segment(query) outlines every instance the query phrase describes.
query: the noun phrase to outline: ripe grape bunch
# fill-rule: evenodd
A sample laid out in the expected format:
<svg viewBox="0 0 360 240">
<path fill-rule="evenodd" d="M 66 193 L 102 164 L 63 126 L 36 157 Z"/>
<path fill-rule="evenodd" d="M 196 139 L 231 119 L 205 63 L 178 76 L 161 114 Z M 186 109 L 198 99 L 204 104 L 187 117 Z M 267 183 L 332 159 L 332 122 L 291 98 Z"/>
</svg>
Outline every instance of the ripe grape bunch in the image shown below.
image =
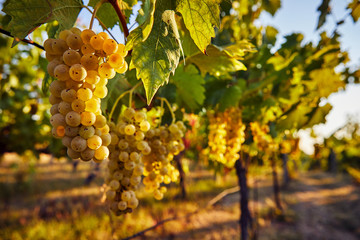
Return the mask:
<svg viewBox="0 0 360 240">
<path fill-rule="evenodd" d="M 142 162 L 143 155 L 147 155 L 151 153 L 151 148 L 145 138 L 146 133 L 150 130 L 150 124 L 147 120 L 147 116 L 146 111 L 138 110 L 137 111 L 132 108 L 127 108 L 120 116 L 120 122 L 116 125 L 111 123 L 111 141 L 108 168 L 109 172 L 109 176 L 106 182 L 109 188 L 109 189 L 106 193 L 106 197 L 110 205 L 110 208 L 114 214 L 119 215 L 132 212 L 137 207 L 139 203 L 135 193 L 141 181 L 144 168 Z"/>
<path fill-rule="evenodd" d="M 238 153 L 241 149 L 241 145 L 245 139 L 245 126 L 242 122 L 241 113 L 241 109 L 234 107 L 226 109 L 224 112 L 221 112 L 216 114 L 213 112 L 208 113 L 209 122 L 208 147 L 207 152 L 209 152 L 210 158 L 223 164 L 229 167 L 232 167 L 237 159 L 239 159 L 239 155 Z"/>
<path fill-rule="evenodd" d="M 109 154 L 108 146 L 111 141 L 111 136 L 109 133 L 109 127 L 106 122 L 106 118 L 102 115 L 100 107 L 101 99 L 106 96 L 108 91 L 106 85 L 109 79 L 113 78 L 117 72 L 124 73 L 127 69 L 127 64 L 124 58 L 127 53 L 123 44 L 118 44 L 104 32 L 96 34 L 90 28 L 82 31 L 77 28 L 71 28 L 73 29 L 61 31 L 58 39 L 48 39 L 44 42 L 44 46 L 46 53 L 46 57 L 49 62 L 47 68 L 48 74 L 52 77 L 57 78 L 49 85 L 50 95 L 49 100 L 52 105 L 50 112 L 52 116 L 50 120 L 53 127 L 52 133 L 55 138 L 62 138 L 63 145 L 67 147 L 67 153 L 70 158 L 75 159 L 81 158 L 84 161 L 101 161 L 107 158 Z"/>
<path fill-rule="evenodd" d="M 143 156 L 144 170 L 144 177 L 143 182 L 147 191 L 152 192 L 155 199 L 160 200 L 163 198 L 164 194 L 167 190 L 166 186 L 161 186 L 162 183 L 167 184 L 177 181 L 179 174 L 178 170 L 172 165 L 173 158 L 186 148 L 182 140 L 186 130 L 186 127 L 182 121 L 178 121 L 168 126 L 160 126 L 154 129 L 150 129 L 146 134 L 146 138 L 152 150 L 150 154 L 146 154 Z"/>
</svg>

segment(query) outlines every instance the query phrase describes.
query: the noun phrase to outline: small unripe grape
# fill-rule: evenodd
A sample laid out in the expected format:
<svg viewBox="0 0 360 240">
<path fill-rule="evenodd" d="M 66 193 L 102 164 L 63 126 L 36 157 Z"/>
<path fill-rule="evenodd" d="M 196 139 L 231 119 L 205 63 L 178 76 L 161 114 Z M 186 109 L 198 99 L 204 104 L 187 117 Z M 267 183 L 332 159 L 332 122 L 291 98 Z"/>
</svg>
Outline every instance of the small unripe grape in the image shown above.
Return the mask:
<svg viewBox="0 0 360 240">
<path fill-rule="evenodd" d="M 81 115 L 78 113 L 74 111 L 70 111 L 70 112 L 66 114 L 65 121 L 66 119 L 66 124 L 72 127 L 76 127 L 80 125 L 81 121 Z"/>
<path fill-rule="evenodd" d="M 134 209 L 138 206 L 139 202 L 137 198 L 131 198 L 128 202 L 128 208 Z"/>
<path fill-rule="evenodd" d="M 58 110 L 62 115 L 66 115 L 68 112 L 72 111 L 71 104 L 68 102 L 63 101 L 59 103 L 58 106 Z"/>
<path fill-rule="evenodd" d="M 130 179 L 130 184 L 134 186 L 138 186 L 136 185 L 140 184 L 141 180 L 141 176 L 132 176 Z"/>
<path fill-rule="evenodd" d="M 159 192 L 161 191 L 157 189 L 157 190 L 154 191 L 154 198 L 157 200 L 161 200 L 163 197 L 163 193 Z"/>
<path fill-rule="evenodd" d="M 96 120 L 96 115 L 92 112 L 82 112 L 81 115 L 81 124 L 85 126 L 90 126 L 94 124 Z"/>
<path fill-rule="evenodd" d="M 127 124 L 125 128 L 124 131 L 125 129 L 125 134 L 128 135 L 132 135 L 134 134 L 136 129 L 134 125 L 132 124 L 128 124 L 128 126 Z"/>
<path fill-rule="evenodd" d="M 67 154 L 69 157 L 73 159 L 77 159 L 81 157 L 80 152 L 78 152 L 74 151 L 71 147 L 69 148 L 67 148 Z"/>
<path fill-rule="evenodd" d="M 121 152 L 120 152 L 119 156 L 119 160 L 123 162 L 127 162 L 129 160 L 129 156 L 128 152 L 123 151 Z"/>
<path fill-rule="evenodd" d="M 122 150 L 123 150 L 127 149 L 129 145 L 127 141 L 123 139 L 121 139 L 118 144 L 118 147 Z"/>
<path fill-rule="evenodd" d="M 127 202 L 128 201 L 131 199 L 131 193 L 128 191 L 124 191 L 123 193 L 122 191 L 121 198 L 122 200 Z"/>
<path fill-rule="evenodd" d="M 102 50 L 103 45 L 104 41 L 104 38 L 98 35 L 95 35 L 90 38 L 90 43 L 92 47 L 96 50 Z"/>
<path fill-rule="evenodd" d="M 85 139 L 89 139 L 91 137 L 95 134 L 95 128 L 92 126 L 81 126 L 79 130 L 79 135 Z"/>
<path fill-rule="evenodd" d="M 70 103 L 74 101 L 76 98 L 76 91 L 73 89 L 65 89 L 63 90 L 62 90 L 61 94 L 61 98 L 63 101 L 70 102 Z"/>
<path fill-rule="evenodd" d="M 141 154 L 148 155 L 151 153 L 151 148 L 149 146 L 145 147 L 141 152 L 143 153 Z"/>
<path fill-rule="evenodd" d="M 137 165 L 132 161 L 128 161 L 126 162 L 125 162 L 124 166 L 126 170 L 130 170 L 135 169 L 133 168 Z"/>
<path fill-rule="evenodd" d="M 143 140 L 145 138 L 145 134 L 144 133 L 140 131 L 136 131 L 135 135 L 135 139 L 138 141 Z"/>
<path fill-rule="evenodd" d="M 92 36 L 96 35 L 95 32 L 90 29 L 86 29 L 82 31 L 80 37 L 81 35 L 81 38 L 83 42 L 83 43 L 88 44 L 90 43 L 90 40 Z"/>
<path fill-rule="evenodd" d="M 148 147 L 148 143 L 145 141 L 139 141 L 137 144 L 137 149 L 141 151 Z"/>
<path fill-rule="evenodd" d="M 77 51 L 70 49 L 66 51 L 65 51 L 63 55 L 63 60 L 66 65 L 71 66 L 75 64 L 79 64 L 80 62 L 81 57 L 80 55 Z"/>
<path fill-rule="evenodd" d="M 64 81 L 70 79 L 69 71 L 69 67 L 67 65 L 63 64 L 60 64 L 56 66 L 54 70 L 54 77 L 62 81 Z"/>
<path fill-rule="evenodd" d="M 75 64 L 73 65 L 72 65 L 69 71 L 69 72 L 71 79 L 75 80 L 76 81 L 81 81 L 85 79 L 87 75 L 87 72 L 85 68 L 80 64 Z"/>
<path fill-rule="evenodd" d="M 96 70 L 99 66 L 99 62 L 98 57 L 92 54 L 86 54 L 82 56 L 80 61 L 83 66 L 88 70 Z"/>
<path fill-rule="evenodd" d="M 56 115 L 51 116 L 50 121 L 50 122 L 53 127 L 62 126 L 66 126 L 65 118 L 62 114 L 58 113 L 54 114 Z"/>
<path fill-rule="evenodd" d="M 100 128 L 102 134 L 106 134 L 109 133 L 110 129 L 108 125 L 107 124 L 102 128 Z"/>
<path fill-rule="evenodd" d="M 77 34 L 69 34 L 66 40 L 67 45 L 72 49 L 75 50 L 79 50 L 83 44 L 83 43 L 80 36 Z"/>
<path fill-rule="evenodd" d="M 63 64 L 61 63 L 63 62 L 58 59 L 54 59 L 50 61 L 47 66 L 47 72 L 48 72 L 50 76 L 55 77 L 54 72 L 55 69 L 58 65 Z"/>
<path fill-rule="evenodd" d="M 123 173 L 120 171 L 115 171 L 112 176 L 113 179 L 120 181 L 123 177 Z"/>
<path fill-rule="evenodd" d="M 115 40 L 108 38 L 107 40 L 106 38 L 103 44 L 103 49 L 105 53 L 109 55 L 115 53 L 118 49 L 118 45 Z"/>
<path fill-rule="evenodd" d="M 77 98 L 78 98 L 83 101 L 85 102 L 91 99 L 93 95 L 93 92 L 88 88 L 81 88 L 77 90 Z"/>
<path fill-rule="evenodd" d="M 127 202 L 125 201 L 120 201 L 118 204 L 118 209 L 122 211 L 127 209 Z"/>
<path fill-rule="evenodd" d="M 95 152 L 95 150 L 88 148 L 85 149 L 85 150 L 81 152 L 81 159 L 84 161 L 89 161 L 93 159 Z"/>
<path fill-rule="evenodd" d="M 96 120 L 94 124 L 95 127 L 98 128 L 103 128 L 106 124 L 106 120 L 105 116 L 101 115 L 96 115 Z"/>
<path fill-rule="evenodd" d="M 79 131 L 79 127 L 75 127 L 67 126 L 65 128 L 65 135 L 70 137 L 74 137 L 78 135 Z"/>
<path fill-rule="evenodd" d="M 44 47 L 45 51 L 51 54 L 55 54 L 52 48 L 53 41 L 56 39 L 54 39 L 48 38 L 50 39 L 46 39 L 44 42 Z"/>
<path fill-rule="evenodd" d="M 115 190 L 119 189 L 120 185 L 119 181 L 117 180 L 113 180 L 109 183 L 109 187 L 113 190 Z"/>
<path fill-rule="evenodd" d="M 135 121 L 139 123 L 146 119 L 146 113 L 142 112 L 143 111 L 139 111 L 135 113 L 134 116 Z"/>
<path fill-rule="evenodd" d="M 99 160 L 103 160 L 107 158 L 108 158 L 109 154 L 109 151 L 107 147 L 106 146 L 103 146 L 99 147 L 99 148 L 95 150 L 95 158 Z"/>
<path fill-rule="evenodd" d="M 130 160 L 134 161 L 135 162 L 139 162 L 140 158 L 140 154 L 136 152 L 131 152 L 130 155 Z"/>
<path fill-rule="evenodd" d="M 100 64 L 99 68 L 98 69 L 98 70 L 100 77 L 104 78 L 111 79 L 114 77 L 115 77 L 116 73 L 114 69 L 115 68 L 112 68 L 110 64 L 105 62 L 105 63 Z"/>
<path fill-rule="evenodd" d="M 148 121 L 144 120 L 145 121 L 140 122 L 140 130 L 144 132 L 147 132 L 150 128 L 150 123 Z"/>
<path fill-rule="evenodd" d="M 83 138 L 81 136 L 77 136 L 73 138 L 71 142 L 71 147 L 74 151 L 79 152 L 81 152 L 85 150 L 87 146 L 87 141 Z"/>
<path fill-rule="evenodd" d="M 74 100 L 71 104 L 71 107 L 73 111 L 81 113 L 80 112 L 86 111 L 85 110 L 85 102 L 79 99 Z"/>
<path fill-rule="evenodd" d="M 100 148 L 101 144 L 102 146 L 102 141 L 101 137 L 98 136 L 98 135 L 95 135 L 91 136 L 91 137 L 87 139 L 87 146 L 91 149 L 95 150 L 99 148 Z"/>
<path fill-rule="evenodd" d="M 114 133 L 109 134 L 111 135 L 111 145 L 117 145 L 119 141 L 119 140 L 118 136 Z"/>
<path fill-rule="evenodd" d="M 93 70 L 89 70 L 87 73 L 87 77 L 85 79 L 86 82 L 90 84 L 98 84 L 100 80 L 100 76 L 99 76 L 97 71 Z"/>
</svg>

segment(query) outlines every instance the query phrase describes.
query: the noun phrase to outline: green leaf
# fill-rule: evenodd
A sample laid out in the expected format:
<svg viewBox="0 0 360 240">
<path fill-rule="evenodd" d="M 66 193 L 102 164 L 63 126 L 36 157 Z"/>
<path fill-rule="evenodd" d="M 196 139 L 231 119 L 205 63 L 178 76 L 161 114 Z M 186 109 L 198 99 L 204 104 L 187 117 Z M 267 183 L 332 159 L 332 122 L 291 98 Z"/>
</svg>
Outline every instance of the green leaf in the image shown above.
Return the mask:
<svg viewBox="0 0 360 240">
<path fill-rule="evenodd" d="M 263 2 L 262 4 L 263 8 L 273 16 L 274 16 L 276 12 L 281 6 L 281 1 L 279 0 L 265 0 L 261 1 Z"/>
<path fill-rule="evenodd" d="M 59 30 L 67 29 L 73 26 L 82 7 L 82 3 L 81 0 L 56 0 L 51 1 L 45 0 L 19 0 L 15 1 L 10 1 L 3 9 L 3 11 L 12 17 L 11 21 L 8 27 L 12 35 L 13 35 L 21 39 L 25 38 L 28 34 L 36 29 L 40 25 L 54 20 L 58 21 L 60 26 Z"/>
<path fill-rule="evenodd" d="M 103 22 L 106 27 L 111 28 L 112 28 L 119 23 L 119 19 L 116 12 L 110 3 L 104 2 L 98 10 L 96 14 L 97 17 Z M 89 6 L 95 7 L 97 3 L 101 1 L 102 0 L 90 0 L 89 2 Z M 125 9 L 126 11 L 128 8 L 128 6 L 123 6 Z M 123 3 L 123 5 L 125 4 L 126 5 L 126 3 Z"/>
<path fill-rule="evenodd" d="M 177 68 L 175 73 L 173 77 L 172 76 L 173 81 L 176 86 L 177 100 L 180 106 L 184 106 L 183 105 L 192 110 L 198 109 L 203 103 L 205 99 L 205 89 L 203 85 L 205 81 L 200 75 L 198 71 L 195 66 L 191 65 L 185 67 L 182 65 Z"/>
<path fill-rule="evenodd" d="M 235 72 L 241 70 L 246 70 L 245 65 L 239 61 L 229 53 L 229 51 L 225 49 L 222 49 L 214 45 L 210 45 L 207 49 L 207 55 L 199 53 L 187 58 L 186 61 L 188 63 L 192 63 L 197 66 L 200 70 L 201 73 L 204 77 L 208 73 L 211 75 L 218 77 L 223 76 L 229 77 L 229 72 Z"/>
<path fill-rule="evenodd" d="M 224 92 L 223 96 L 220 100 L 219 105 L 219 109 L 220 111 L 224 111 L 225 109 L 233 106 L 237 106 L 242 95 L 242 90 L 239 86 L 235 85 L 227 88 L 226 89 Z"/>
<path fill-rule="evenodd" d="M 219 28 L 220 22 L 220 12 L 219 3 L 214 0 L 177 0 L 176 3 L 177 4 L 176 11 L 180 12 L 184 20 L 185 26 L 189 31 L 192 38 L 199 49 L 204 53 L 206 52 L 206 48 L 210 43 L 212 37 L 215 37 L 214 25 Z"/>
<path fill-rule="evenodd" d="M 298 54 L 297 52 L 296 52 L 291 55 L 291 56 L 286 59 L 283 56 L 279 55 L 275 55 L 272 57 L 268 59 L 267 64 L 273 64 L 275 71 L 279 71 L 287 67 L 288 67 Z"/>
<path fill-rule="evenodd" d="M 165 0 L 158 0 L 156 3 L 156 9 L 154 15 L 154 24 L 149 36 L 144 42 L 143 37 L 139 30 L 129 36 L 130 40 L 129 46 L 133 47 L 130 69 L 136 68 L 137 78 L 142 80 L 144 85 L 148 104 L 150 103 L 159 87 L 168 82 L 171 73 L 174 73 L 179 62 L 180 54 L 180 46 L 179 35 L 175 19 L 175 12 L 171 10 L 171 1 Z"/>
<path fill-rule="evenodd" d="M 318 21 L 318 24 L 316 29 L 317 29 L 321 28 L 323 24 L 324 24 L 326 20 L 326 16 L 330 13 L 330 9 L 329 6 L 330 0 L 323 0 L 321 4 L 318 8 L 317 10 L 321 13 L 320 14 Z"/>
<path fill-rule="evenodd" d="M 50 83 L 53 81 L 52 77 L 49 75 L 47 71 L 45 73 L 44 79 L 42 81 L 42 88 L 41 86 L 42 91 L 45 96 L 48 96 L 48 91 Z"/>
<path fill-rule="evenodd" d="M 317 107 L 312 110 L 311 112 L 307 114 L 307 116 L 309 119 L 305 125 L 302 127 L 305 128 L 311 127 L 317 124 L 324 123 L 326 122 L 326 118 L 325 118 L 331 110 L 332 108 L 331 104 L 327 103 L 327 104 L 321 107 Z"/>
<path fill-rule="evenodd" d="M 139 10 L 139 13 L 137 19 L 136 19 L 139 24 L 141 25 L 143 41 L 145 41 L 148 37 L 153 27 L 154 19 L 155 8 L 156 0 L 148 0 L 144 1 L 142 9 Z"/>
<path fill-rule="evenodd" d="M 346 8 L 351 9 L 351 15 L 353 19 L 354 22 L 357 22 L 360 16 L 360 2 L 357 0 L 353 0 L 353 2 L 349 3 L 348 7 Z"/>
</svg>

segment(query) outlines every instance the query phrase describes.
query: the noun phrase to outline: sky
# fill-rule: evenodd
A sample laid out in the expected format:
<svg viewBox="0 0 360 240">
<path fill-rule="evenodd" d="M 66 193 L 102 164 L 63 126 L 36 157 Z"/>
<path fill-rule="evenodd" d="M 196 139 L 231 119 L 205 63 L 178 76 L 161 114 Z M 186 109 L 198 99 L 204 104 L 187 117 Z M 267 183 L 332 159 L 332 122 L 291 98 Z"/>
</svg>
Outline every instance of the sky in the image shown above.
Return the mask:
<svg viewBox="0 0 360 240">
<path fill-rule="evenodd" d="M 322 28 L 316 31 L 319 14 L 316 10 L 322 1 L 320 0 L 282 0 L 282 6 L 275 15 L 274 17 L 267 13 L 260 15 L 260 25 L 270 25 L 276 27 L 279 31 L 278 36 L 284 36 L 296 32 L 303 33 L 305 42 L 311 41 L 316 43 L 319 39 L 319 32 L 326 31 L 331 34 L 335 27 L 335 22 L 343 18 L 347 14 L 346 7 L 350 1 L 348 0 L 331 0 L 330 5 L 334 16 L 328 15 L 326 23 Z M 313 153 L 313 144 L 316 142 L 321 142 L 323 137 L 328 137 L 335 131 L 346 123 L 349 115 L 355 116 L 356 120 L 360 121 L 360 84 L 349 84 L 345 90 L 332 94 L 324 103 L 328 102 L 334 107 L 326 118 L 326 123 L 315 126 L 314 131 L 319 137 L 317 140 L 313 139 L 309 137 L 310 130 L 303 130 L 299 132 L 301 138 L 300 147 L 303 151 L 309 154 Z M 360 49 L 359 45 L 360 35 L 360 22 L 354 24 L 352 18 L 348 17 L 343 25 L 339 26 L 340 39 L 342 50 L 346 50 L 349 54 L 351 61 L 349 66 L 356 70 L 360 65 Z M 275 48 L 281 45 L 284 39 L 280 38 L 277 42 Z"/>
</svg>

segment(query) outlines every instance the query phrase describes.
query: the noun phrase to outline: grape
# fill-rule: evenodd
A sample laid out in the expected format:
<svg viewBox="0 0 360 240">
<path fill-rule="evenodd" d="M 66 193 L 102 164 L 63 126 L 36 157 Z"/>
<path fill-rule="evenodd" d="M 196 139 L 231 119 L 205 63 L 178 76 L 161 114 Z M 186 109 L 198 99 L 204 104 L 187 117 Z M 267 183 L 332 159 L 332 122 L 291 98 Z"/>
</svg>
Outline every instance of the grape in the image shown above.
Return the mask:
<svg viewBox="0 0 360 240">
<path fill-rule="evenodd" d="M 108 62 L 112 68 L 117 69 L 123 67 L 124 63 L 124 57 L 119 54 L 115 53 L 116 54 L 111 54 L 108 60 Z"/>
<path fill-rule="evenodd" d="M 74 100 L 71 104 L 71 107 L 73 111 L 81 113 L 81 112 L 85 111 L 85 102 L 79 99 Z"/>
<path fill-rule="evenodd" d="M 120 201 L 118 204 L 118 209 L 121 210 L 122 210 L 122 211 L 127 209 L 127 202 L 125 201 Z"/>
<path fill-rule="evenodd" d="M 95 99 L 93 98 L 85 102 L 86 105 L 85 110 L 91 112 L 96 112 L 99 108 L 100 110 L 100 103 Z"/>
<path fill-rule="evenodd" d="M 69 34 L 66 40 L 67 45 L 72 49 L 75 50 L 79 50 L 83 44 L 83 43 L 80 36 L 77 34 L 76 34 L 72 33 L 74 34 Z"/>
<path fill-rule="evenodd" d="M 71 34 L 73 33 L 69 30 L 64 30 L 60 32 L 59 35 L 59 39 L 61 39 L 65 41 L 66 41 L 67 37 Z"/>
<path fill-rule="evenodd" d="M 62 61 L 56 58 L 52 60 L 51 60 L 47 66 L 47 70 L 50 76 L 55 77 L 54 72 L 55 69 L 58 65 L 62 64 Z"/>
<path fill-rule="evenodd" d="M 64 89 L 63 91 L 62 89 L 61 95 L 61 99 L 64 101 L 68 102 L 72 102 L 76 99 L 77 95 L 76 97 L 76 91 L 73 89 Z"/>
<path fill-rule="evenodd" d="M 109 133 L 101 135 L 102 143 L 103 146 L 107 146 L 110 145 L 111 141 L 111 135 Z"/>
<path fill-rule="evenodd" d="M 123 44 L 118 44 L 118 49 L 116 53 L 120 54 L 121 56 L 125 57 L 128 53 L 129 52 L 125 51 L 125 45 Z"/>
<path fill-rule="evenodd" d="M 103 45 L 104 41 L 104 38 L 98 35 L 95 35 L 90 38 L 90 43 L 92 47 L 96 50 L 102 50 Z"/>
<path fill-rule="evenodd" d="M 133 124 L 130 124 L 126 125 L 126 126 L 124 130 L 126 135 L 132 135 L 134 134 L 136 129 L 134 125 Z"/>
<path fill-rule="evenodd" d="M 81 38 L 83 42 L 83 43 L 88 44 L 90 43 L 90 40 L 92 36 L 96 35 L 95 32 L 90 29 L 86 29 L 82 31 L 80 37 L 81 35 Z"/>
<path fill-rule="evenodd" d="M 86 82 L 83 83 L 83 88 L 87 88 L 91 90 L 93 92 L 95 90 L 96 86 L 95 84 L 90 84 Z"/>
<path fill-rule="evenodd" d="M 109 184 L 109 186 L 111 190 L 115 190 L 119 189 L 120 185 L 119 181 L 117 180 L 112 180 Z"/>
<path fill-rule="evenodd" d="M 95 55 L 91 54 L 86 54 L 81 57 L 81 65 L 85 67 L 85 69 L 90 70 L 96 70 L 99 66 L 99 61 L 97 57 Z"/>
<path fill-rule="evenodd" d="M 87 77 L 85 79 L 86 82 L 90 84 L 98 84 L 100 80 L 100 77 L 97 71 L 93 70 L 89 70 L 87 73 Z"/>
<path fill-rule="evenodd" d="M 78 135 L 79 131 L 79 127 L 75 127 L 67 126 L 65 128 L 65 135 L 70 137 L 74 137 Z"/>
<path fill-rule="evenodd" d="M 115 191 L 111 190 L 110 190 L 106 192 L 106 198 L 110 200 L 111 200 L 115 199 L 116 193 Z"/>
<path fill-rule="evenodd" d="M 88 88 L 81 88 L 77 90 L 77 98 L 78 98 L 83 101 L 85 102 L 91 99 L 93 95 L 93 92 Z"/>
<path fill-rule="evenodd" d="M 56 97 L 61 97 L 61 91 L 66 87 L 64 82 L 56 80 L 55 80 L 50 84 L 49 89 L 50 93 L 54 95 Z"/>
<path fill-rule="evenodd" d="M 139 202 L 137 198 L 131 198 L 128 202 L 128 207 L 132 209 L 136 208 L 138 206 Z"/>
<path fill-rule="evenodd" d="M 96 120 L 94 124 L 95 127 L 98 128 L 103 128 L 106 124 L 106 118 L 102 115 L 96 115 Z"/>
<path fill-rule="evenodd" d="M 60 80 L 62 81 L 66 81 L 66 80 L 70 79 L 69 71 L 69 67 L 67 65 L 63 64 L 61 64 L 57 65 L 54 69 L 54 77 L 55 77 Z"/>
<path fill-rule="evenodd" d="M 109 154 L 109 151 L 107 147 L 106 146 L 103 146 L 99 147 L 99 148 L 95 150 L 95 158 L 99 160 L 103 160 L 107 158 L 108 158 Z"/>
<path fill-rule="evenodd" d="M 54 114 L 59 113 L 58 108 L 59 103 L 58 105 L 58 103 L 53 105 L 52 106 L 50 109 L 50 114 L 52 115 L 56 115 Z"/>
<path fill-rule="evenodd" d="M 81 121 L 81 115 L 78 113 L 74 111 L 70 111 L 70 112 L 66 114 L 65 121 L 66 119 L 66 124 L 72 127 L 76 127 L 80 125 Z"/>
<path fill-rule="evenodd" d="M 101 144 L 102 146 L 102 141 L 101 137 L 98 136 L 98 135 L 95 135 L 91 136 L 91 137 L 87 139 L 87 146 L 91 149 L 95 150 L 99 148 L 100 148 Z"/>
<path fill-rule="evenodd" d="M 79 159 L 81 157 L 80 152 L 78 152 L 74 151 L 71 147 L 69 148 L 67 148 L 67 154 L 70 158 L 75 159 Z"/>
<path fill-rule="evenodd" d="M 51 54 L 55 54 L 52 47 L 53 41 L 56 39 L 48 39 L 44 41 L 44 47 L 45 51 Z"/>
<path fill-rule="evenodd" d="M 163 194 L 164 193 L 160 192 L 160 190 L 155 190 L 154 193 L 154 198 L 158 200 L 161 200 L 163 198 Z"/>
<path fill-rule="evenodd" d="M 71 32 L 80 36 L 81 34 L 81 30 L 79 28 L 73 27 L 70 29 Z"/>
<path fill-rule="evenodd" d="M 135 121 L 139 123 L 146 119 L 146 114 L 143 112 L 139 111 L 135 113 L 134 116 Z"/>
<path fill-rule="evenodd" d="M 66 115 L 68 112 L 72 111 L 71 104 L 67 102 L 63 101 L 59 103 L 58 106 L 58 110 L 62 115 Z"/>
<path fill-rule="evenodd" d="M 102 134 L 105 134 L 109 133 L 110 129 L 108 125 L 106 125 L 102 128 L 100 128 Z"/>
<path fill-rule="evenodd" d="M 110 36 L 105 32 L 100 32 L 98 35 L 100 36 L 105 40 L 110 38 Z"/>
<path fill-rule="evenodd" d="M 71 49 L 65 51 L 63 55 L 63 60 L 66 65 L 71 66 L 75 64 L 79 64 L 80 62 L 81 57 L 79 53 Z"/>
<path fill-rule="evenodd" d="M 108 79 L 106 78 L 100 78 L 99 83 L 98 81 L 97 86 L 104 86 L 108 83 Z"/>
<path fill-rule="evenodd" d="M 75 80 L 76 81 L 81 81 L 85 79 L 87 75 L 87 72 L 85 68 L 80 64 L 75 64 L 73 65 L 72 65 L 69 71 L 69 72 L 71 79 Z"/>
<path fill-rule="evenodd" d="M 140 131 L 136 131 L 135 135 L 135 139 L 138 141 L 143 140 L 145 138 L 145 134 L 144 133 Z"/>
<path fill-rule="evenodd" d="M 52 50 L 53 54 L 61 55 L 68 49 L 68 45 L 67 45 L 66 41 L 65 41 L 61 39 L 56 39 L 52 41 Z"/>
<path fill-rule="evenodd" d="M 128 69 L 128 65 L 126 61 L 124 61 L 124 63 L 120 68 L 116 68 L 115 71 L 116 72 L 120 74 L 121 74 L 125 73 Z"/>
<path fill-rule="evenodd" d="M 136 164 L 132 161 L 129 161 L 125 162 L 124 166 L 126 170 L 132 170 L 135 166 Z"/>
<path fill-rule="evenodd" d="M 67 147 L 71 147 L 71 142 L 73 138 L 65 135 L 66 136 L 63 136 L 62 140 L 62 144 Z"/>
<path fill-rule="evenodd" d="M 96 115 L 92 112 L 82 112 L 81 115 L 81 124 L 85 126 L 90 126 L 94 124 L 96 120 Z"/>
<path fill-rule="evenodd" d="M 83 84 L 81 83 L 83 82 L 80 82 L 69 79 L 70 80 L 68 80 L 65 82 L 66 88 L 71 88 L 75 90 L 76 91 L 80 88 L 81 88 Z"/>
<path fill-rule="evenodd" d="M 91 137 L 95 134 L 95 128 L 91 126 L 81 126 L 79 130 L 79 134 L 82 138 L 87 139 L 89 139 Z"/>
<path fill-rule="evenodd" d="M 79 152 L 81 152 L 85 150 L 87 146 L 87 141 L 83 138 L 81 136 L 77 136 L 73 138 L 71 142 L 71 147 L 74 151 Z"/>
<path fill-rule="evenodd" d="M 150 128 L 150 123 L 147 121 L 145 120 L 141 122 L 140 125 L 140 130 L 144 132 L 148 131 Z"/>
<path fill-rule="evenodd" d="M 106 86 L 98 86 L 95 88 L 94 95 L 97 97 L 102 98 L 106 97 L 106 96 L 108 92 L 108 90 Z"/>
<path fill-rule="evenodd" d="M 65 119 L 63 115 L 59 113 L 57 113 L 50 118 L 50 122 L 53 127 L 61 126 L 65 126 L 66 124 Z"/>
<path fill-rule="evenodd" d="M 98 70 L 100 77 L 110 79 L 114 78 L 116 74 L 115 70 L 113 69 L 109 63 L 106 62 L 101 64 L 100 65 L 98 69 Z"/>
<path fill-rule="evenodd" d="M 87 44 L 82 45 L 81 49 L 81 53 L 84 55 L 87 54 L 94 54 L 95 52 L 95 50 L 89 43 Z"/>
<path fill-rule="evenodd" d="M 104 52 L 109 55 L 117 52 L 118 48 L 118 44 L 112 39 L 107 38 L 107 39 L 104 40 L 103 47 Z"/>
</svg>

